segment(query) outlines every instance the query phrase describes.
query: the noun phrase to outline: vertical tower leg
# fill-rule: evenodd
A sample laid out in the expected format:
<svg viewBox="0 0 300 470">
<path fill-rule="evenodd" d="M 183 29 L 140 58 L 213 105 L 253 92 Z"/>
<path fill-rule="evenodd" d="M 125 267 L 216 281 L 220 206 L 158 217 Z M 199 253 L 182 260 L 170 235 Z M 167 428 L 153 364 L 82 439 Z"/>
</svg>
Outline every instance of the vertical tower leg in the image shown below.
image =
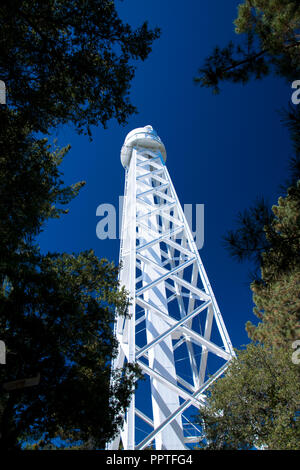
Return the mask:
<svg viewBox="0 0 300 470">
<path fill-rule="evenodd" d="M 156 379 L 151 376 L 151 389 L 153 416 L 154 427 L 157 428 L 180 406 L 178 392 L 169 389 L 167 385 Z M 176 386 L 176 373 L 173 350 L 172 339 L 169 335 L 165 341 L 160 343 L 149 350 L 148 355 L 149 367 L 172 383 Z M 156 435 L 155 442 L 155 446 L 156 450 L 172 449 L 185 449 L 181 418 L 179 417 L 160 433 Z M 149 309 L 146 313 L 146 327 L 147 343 L 149 344 L 168 329 L 169 325 L 163 318 L 158 317 Z M 164 283 L 162 283 L 146 291 L 144 297 L 149 304 L 154 304 L 166 315 L 168 315 L 168 310 L 166 290 Z M 139 238 L 146 243 L 151 242 L 154 236 L 159 237 L 159 232 L 156 217 L 152 217 L 148 221 L 149 232 L 141 227 L 139 233 Z M 147 286 L 152 280 L 156 278 L 159 274 L 151 264 L 143 263 L 143 286 Z M 158 264 L 162 263 L 160 251 L 156 245 L 149 249 L 148 255 L 148 259 Z M 146 199 L 149 204 L 154 206 L 154 198 L 152 194 Z"/>
</svg>

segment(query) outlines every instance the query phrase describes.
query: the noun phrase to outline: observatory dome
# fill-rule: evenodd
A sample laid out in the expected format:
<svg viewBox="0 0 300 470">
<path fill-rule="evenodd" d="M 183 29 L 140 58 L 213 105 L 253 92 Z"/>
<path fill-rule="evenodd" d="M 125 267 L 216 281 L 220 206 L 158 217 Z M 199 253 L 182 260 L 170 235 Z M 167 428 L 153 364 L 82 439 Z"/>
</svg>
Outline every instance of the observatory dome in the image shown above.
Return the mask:
<svg viewBox="0 0 300 470">
<path fill-rule="evenodd" d="M 132 151 L 134 147 L 142 147 L 147 149 L 157 151 L 158 149 L 161 153 L 164 161 L 166 161 L 166 151 L 165 147 L 160 138 L 150 124 L 147 126 L 135 129 L 128 133 L 126 137 L 123 145 L 121 151 L 121 162 L 124 168 L 128 168 L 130 163 Z"/>
</svg>

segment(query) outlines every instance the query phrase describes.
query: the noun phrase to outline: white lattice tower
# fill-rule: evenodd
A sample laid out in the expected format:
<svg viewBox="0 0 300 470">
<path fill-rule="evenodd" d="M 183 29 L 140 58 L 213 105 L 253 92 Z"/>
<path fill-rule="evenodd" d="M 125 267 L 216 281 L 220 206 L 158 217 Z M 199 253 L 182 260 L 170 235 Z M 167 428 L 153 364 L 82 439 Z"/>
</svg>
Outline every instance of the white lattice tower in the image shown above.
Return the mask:
<svg viewBox="0 0 300 470">
<path fill-rule="evenodd" d="M 114 370 L 122 367 L 125 362 L 138 363 L 146 379 L 139 384 L 126 414 L 124 427 L 117 438 L 110 444 L 109 449 L 118 449 L 121 438 L 123 449 L 144 449 L 151 446 L 158 450 L 186 449 L 187 444 L 200 440 L 199 430 L 187 417 L 192 408 L 194 416 L 200 407 L 205 406 L 206 394 L 209 387 L 225 370 L 234 353 L 225 325 L 194 240 L 165 164 L 166 152 L 164 145 L 150 125 L 128 133 L 121 151 L 121 160 L 126 172 L 120 255 L 121 266 L 120 281 L 130 293 L 131 301 L 128 318 L 119 317 L 116 322 L 115 333 L 119 343 L 119 353 L 113 364 Z M 198 432 L 187 432 L 187 422 Z"/>
</svg>

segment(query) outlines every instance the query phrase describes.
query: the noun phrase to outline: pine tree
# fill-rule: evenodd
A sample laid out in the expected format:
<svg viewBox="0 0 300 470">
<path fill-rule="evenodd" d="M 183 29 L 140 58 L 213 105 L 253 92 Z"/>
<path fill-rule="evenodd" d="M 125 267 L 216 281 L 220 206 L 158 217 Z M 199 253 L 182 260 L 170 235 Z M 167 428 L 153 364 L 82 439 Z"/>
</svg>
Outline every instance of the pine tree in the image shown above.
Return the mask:
<svg viewBox="0 0 300 470">
<path fill-rule="evenodd" d="M 78 255 L 60 254 L 41 255 L 37 248 L 22 246 L 7 265 L 5 281 L 0 293 L 0 324 L 1 338 L 5 341 L 7 354 L 6 365 L 0 369 L 0 381 L 2 388 L 0 399 L 0 449 L 5 450 L 20 448 L 21 444 L 42 438 L 47 443 L 58 437 L 68 440 L 70 444 L 92 440 L 95 448 L 103 448 L 106 442 L 113 437 L 121 423 L 129 401 L 137 371 L 134 367 L 128 366 L 116 373 L 115 381 L 111 382 L 111 361 L 117 350 L 112 328 L 116 309 L 122 315 L 126 315 L 128 302 L 126 293 L 118 284 L 118 269 L 111 263 L 98 259 L 92 251 L 83 252 Z M 39 383 L 29 388 L 23 387 L 10 390 L 9 385 L 12 381 L 39 376 Z"/>
<path fill-rule="evenodd" d="M 277 206 L 273 206 L 274 218 L 271 224 L 265 227 L 266 237 L 270 243 L 270 247 L 262 256 L 261 278 L 252 283 L 251 288 L 254 294 L 253 299 L 256 305 L 254 312 L 261 321 L 256 327 L 248 321 L 247 329 L 252 339 L 268 345 L 291 350 L 291 345 L 296 339 L 300 339 L 300 216 L 300 180 L 296 186 L 289 188 L 287 196 L 279 198 Z"/>
<path fill-rule="evenodd" d="M 91 127 L 100 123 L 105 127 L 110 119 L 114 118 L 122 125 L 136 110 L 129 100 L 130 85 L 135 73 L 134 60 L 145 60 L 150 52 L 152 43 L 159 35 L 159 29 L 150 30 L 146 22 L 135 30 L 119 18 L 114 1 L 104 0 L 2 0 L 0 4 L 0 76 L 6 85 L 8 106 L 18 110 L 23 120 L 32 130 L 47 133 L 49 129 L 64 123 L 73 123 L 78 131 L 91 133 Z M 1 106 L 0 117 L 5 110 Z"/>
<path fill-rule="evenodd" d="M 199 70 L 199 75 L 193 80 L 203 87 L 211 87 L 214 93 L 219 93 L 221 82 L 226 81 L 245 84 L 252 78 L 261 79 L 269 74 L 274 73 L 292 82 L 300 71 L 300 56 L 299 52 L 300 44 L 299 28 L 300 24 L 300 6 L 298 0 L 245 0 L 238 6 L 238 16 L 234 22 L 236 33 L 242 37 L 243 41 L 236 43 L 232 41 L 225 47 L 221 48 L 217 46 L 212 55 L 207 58 L 204 64 Z"/>
<path fill-rule="evenodd" d="M 205 434 L 205 439 L 199 446 L 207 450 L 250 450 L 254 448 L 273 450 L 300 450 L 300 433 L 299 410 L 300 401 L 299 382 L 299 365 L 292 364 L 291 353 L 280 349 L 268 348 L 260 344 L 251 343 L 245 350 L 238 351 L 237 358 L 233 360 L 225 376 L 219 379 L 213 386 L 207 409 L 200 409 L 199 424 L 204 424 Z"/>
<path fill-rule="evenodd" d="M 300 399 L 299 385 L 300 373 L 299 365 L 293 362 L 293 343 L 300 338 L 300 249 L 300 147 L 299 143 L 300 111 L 290 107 L 283 115 L 283 120 L 290 129 L 295 155 L 291 162 L 291 176 L 285 183 L 282 195 L 271 211 L 265 201 L 260 201 L 239 215 L 238 228 L 229 232 L 225 237 L 225 242 L 232 255 L 241 261 L 251 260 L 259 270 L 251 286 L 255 306 L 254 311 L 259 320 L 256 326 L 248 321 L 246 328 L 252 342 L 244 349 L 237 352 L 237 358 L 232 361 L 224 377 L 215 383 L 207 402 L 207 409 L 200 410 L 199 423 L 204 424 L 206 439 L 200 446 L 207 449 L 250 449 L 254 448 L 275 449 L 299 449 L 300 437 L 300 423 L 299 419 Z M 218 48 L 206 61 L 195 81 L 202 86 L 211 87 L 216 94 L 220 91 L 220 82 L 246 83 L 252 77 L 259 79 L 273 72 L 291 82 L 300 70 L 299 40 L 300 10 L 299 2 L 291 0 L 245 0 L 239 7 L 238 17 L 235 22 L 237 33 L 245 36 L 245 46 L 230 44 L 222 49 Z"/>
<path fill-rule="evenodd" d="M 67 211 L 66 206 L 79 193 L 84 181 L 65 187 L 59 166 L 70 147 L 58 148 L 45 137 L 53 128 L 66 123 L 73 123 L 77 131 L 91 135 L 91 127 L 100 123 L 105 127 L 113 117 L 121 124 L 136 110 L 129 100 L 130 85 L 135 71 L 132 60 L 145 60 L 150 52 L 152 43 L 159 35 L 159 29 L 150 30 L 146 22 L 135 30 L 119 19 L 113 0 L 2 0 L 0 6 L 0 77 L 6 84 L 7 104 L 0 107 L 0 340 L 5 341 L 7 356 L 5 366 L 0 368 L 0 450 L 19 449 L 26 445 L 41 449 L 56 447 L 53 439 L 58 437 L 72 448 L 78 447 L 101 448 L 113 437 L 121 425 L 139 371 L 135 367 L 127 365 L 111 380 L 111 362 L 116 352 L 113 330 L 115 312 L 127 315 L 128 297 L 118 282 L 118 268 L 106 260 L 99 260 L 90 249 L 78 254 L 56 253 L 41 254 L 35 240 L 48 219 L 59 217 Z M 33 378 L 29 388 L 26 381 Z"/>
<path fill-rule="evenodd" d="M 251 284 L 255 306 L 254 311 L 260 320 L 257 325 L 247 322 L 247 329 L 252 341 L 244 350 L 237 351 L 237 359 L 233 360 L 225 376 L 216 383 L 208 400 L 208 409 L 200 412 L 200 418 L 204 421 L 207 441 L 203 446 L 210 449 L 250 449 L 254 446 L 272 449 L 299 449 L 300 437 L 300 423 L 299 419 L 300 399 L 299 381 L 300 377 L 299 365 L 292 362 L 294 340 L 300 340 L 300 227 L 300 180 L 296 187 L 291 187 L 285 197 L 280 197 L 277 205 L 272 208 L 274 217 L 265 229 L 269 245 L 262 254 L 261 277 Z"/>
</svg>

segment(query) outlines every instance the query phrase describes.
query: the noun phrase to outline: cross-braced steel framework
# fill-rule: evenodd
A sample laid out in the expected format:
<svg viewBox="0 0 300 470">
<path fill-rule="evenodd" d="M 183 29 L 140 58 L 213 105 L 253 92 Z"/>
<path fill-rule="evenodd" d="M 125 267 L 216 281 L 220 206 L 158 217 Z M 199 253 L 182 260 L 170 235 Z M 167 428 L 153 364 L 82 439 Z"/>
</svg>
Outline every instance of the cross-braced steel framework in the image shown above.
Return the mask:
<svg viewBox="0 0 300 470">
<path fill-rule="evenodd" d="M 116 320 L 115 333 L 119 343 L 119 353 L 113 364 L 114 369 L 120 368 L 127 362 L 138 364 L 146 379 L 139 384 L 126 414 L 124 426 L 119 435 L 110 445 L 109 449 L 119 449 L 120 438 L 124 449 L 144 449 L 150 446 L 156 449 L 186 449 L 188 444 L 199 441 L 201 430 L 188 419 L 189 411 L 205 406 L 207 389 L 225 370 L 234 353 L 225 325 L 194 240 L 165 164 L 166 154 L 164 145 L 150 125 L 133 131 L 128 134 L 121 152 L 121 159 L 126 171 L 120 254 L 121 263 L 120 282 L 129 292 L 131 299 L 128 318 L 120 317 Z M 194 432 L 187 433 L 187 422 Z"/>
</svg>

